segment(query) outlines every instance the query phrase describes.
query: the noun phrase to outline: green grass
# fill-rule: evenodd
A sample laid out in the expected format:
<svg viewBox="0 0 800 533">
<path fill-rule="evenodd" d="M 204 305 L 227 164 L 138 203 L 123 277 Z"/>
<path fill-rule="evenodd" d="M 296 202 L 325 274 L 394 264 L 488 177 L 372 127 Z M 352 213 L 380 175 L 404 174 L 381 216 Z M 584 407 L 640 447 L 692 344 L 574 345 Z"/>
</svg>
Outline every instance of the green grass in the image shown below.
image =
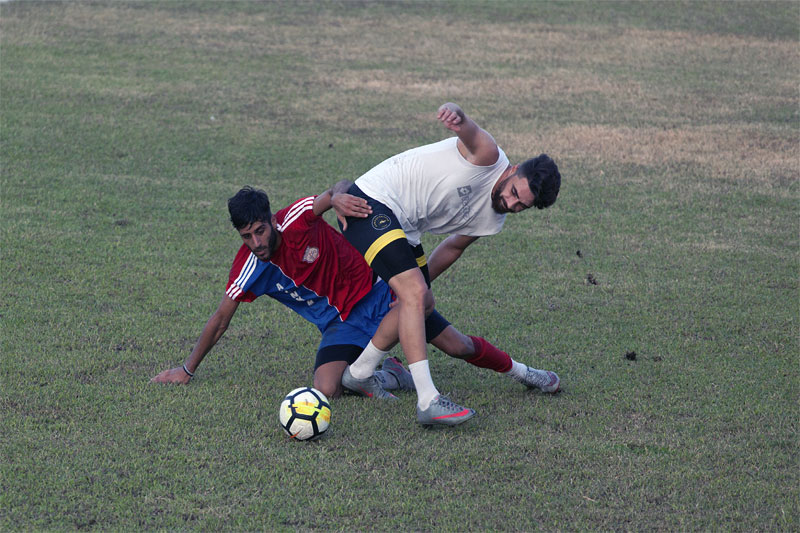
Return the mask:
<svg viewBox="0 0 800 533">
<path fill-rule="evenodd" d="M 795 2 L 176 2 L 0 3 L 0 422 L 0 530 L 410 530 L 419 531 L 654 530 L 790 531 L 799 529 L 798 420 L 798 277 L 799 13 Z M 413 394 L 390 407 L 349 397 L 334 401 L 332 430 L 318 443 L 288 443 L 277 424 L 277 407 L 286 391 L 310 383 L 317 330 L 272 301 L 244 305 L 189 387 L 154 387 L 148 379 L 183 360 L 221 297 L 238 238 L 228 223 L 224 201 L 245 183 L 263 187 L 276 207 L 358 175 L 390 154 L 447 136 L 433 118 L 436 107 L 449 100 L 458 102 L 491 132 L 515 162 L 545 150 L 558 161 L 564 180 L 559 201 L 549 210 L 510 216 L 502 234 L 478 241 L 434 286 L 438 307 L 462 332 L 485 337 L 525 363 L 559 372 L 565 390 L 554 398 L 523 391 L 515 382 L 430 351 L 433 376 L 440 390 L 479 413 L 464 427 L 432 432 L 415 425 Z M 430 252 L 440 238 L 425 237 Z"/>
</svg>

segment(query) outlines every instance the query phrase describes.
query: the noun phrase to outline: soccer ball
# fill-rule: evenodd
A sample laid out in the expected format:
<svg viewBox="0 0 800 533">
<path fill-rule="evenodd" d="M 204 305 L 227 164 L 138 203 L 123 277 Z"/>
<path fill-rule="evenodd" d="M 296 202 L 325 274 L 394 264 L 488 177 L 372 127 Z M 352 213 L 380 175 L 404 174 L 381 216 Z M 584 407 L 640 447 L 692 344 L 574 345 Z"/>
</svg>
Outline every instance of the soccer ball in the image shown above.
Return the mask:
<svg viewBox="0 0 800 533">
<path fill-rule="evenodd" d="M 321 436 L 330 426 L 331 412 L 328 400 L 324 394 L 311 387 L 300 387 L 287 394 L 280 405 L 279 420 L 282 427 L 291 438 L 298 440 L 313 440 Z"/>
</svg>

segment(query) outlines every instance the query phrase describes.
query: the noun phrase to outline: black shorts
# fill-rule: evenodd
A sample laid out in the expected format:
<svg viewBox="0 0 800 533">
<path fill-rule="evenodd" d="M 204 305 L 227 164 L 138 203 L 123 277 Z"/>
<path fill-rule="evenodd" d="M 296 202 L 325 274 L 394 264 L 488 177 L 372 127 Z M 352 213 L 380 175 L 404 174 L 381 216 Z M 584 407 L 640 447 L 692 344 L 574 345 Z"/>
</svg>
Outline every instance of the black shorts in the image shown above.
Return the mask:
<svg viewBox="0 0 800 533">
<path fill-rule="evenodd" d="M 364 347 L 356 345 L 341 345 L 337 344 L 324 347 L 317 352 L 314 369 L 315 371 L 320 366 L 324 364 L 336 361 L 344 361 L 348 364 L 352 364 L 362 352 Z M 425 324 L 426 330 L 426 341 L 429 343 L 446 329 L 450 324 L 438 311 L 434 310 L 426 320 Z"/>
<path fill-rule="evenodd" d="M 450 325 L 449 321 L 442 316 L 439 312 L 434 309 L 432 313 L 427 317 L 425 322 L 426 334 L 426 342 L 430 343 L 434 339 L 438 336 Z"/>
<path fill-rule="evenodd" d="M 369 265 L 381 278 L 388 282 L 393 276 L 417 267 L 421 269 L 429 288 L 430 281 L 425 254 L 421 245 L 411 246 L 396 217 L 389 207 L 368 196 L 355 185 L 352 185 L 347 192 L 351 195 L 366 199 L 373 212 L 366 218 L 347 217 L 347 230 L 341 231 L 346 239 L 362 254 Z"/>
<path fill-rule="evenodd" d="M 314 368 L 315 372 L 320 365 L 336 361 L 345 361 L 349 364 L 353 364 L 365 347 L 356 345 L 340 345 L 329 345 L 320 349 L 317 353 Z"/>
</svg>

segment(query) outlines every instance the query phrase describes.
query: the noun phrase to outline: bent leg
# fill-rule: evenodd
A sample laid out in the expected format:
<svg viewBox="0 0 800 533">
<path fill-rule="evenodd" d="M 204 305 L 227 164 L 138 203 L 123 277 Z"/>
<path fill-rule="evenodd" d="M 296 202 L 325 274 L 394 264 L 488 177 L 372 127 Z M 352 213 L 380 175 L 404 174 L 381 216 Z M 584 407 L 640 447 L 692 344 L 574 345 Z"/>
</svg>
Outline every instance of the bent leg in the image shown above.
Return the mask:
<svg viewBox="0 0 800 533">
<path fill-rule="evenodd" d="M 390 286 L 397 296 L 398 330 L 399 339 L 409 365 L 427 359 L 425 335 L 425 318 L 426 298 L 429 291 L 423 275 L 419 269 L 415 268 L 395 275 L 389 281 Z"/>
<path fill-rule="evenodd" d="M 314 369 L 314 387 L 331 399 L 340 397 L 343 391 L 341 381 L 344 369 L 360 355 L 363 346 L 353 344 L 321 344 L 317 352 Z M 333 337 L 333 332 L 327 330 L 323 335 L 323 343 Z"/>
<path fill-rule="evenodd" d="M 489 369 L 506 375 L 530 388 L 537 388 L 543 392 L 554 393 L 560 391 L 560 380 L 556 373 L 533 368 L 512 359 L 508 354 L 482 338 L 465 335 L 460 332 L 450 324 L 446 329 L 431 341 L 432 344 L 450 356 L 461 359 L 477 367 Z"/>
<path fill-rule="evenodd" d="M 342 376 L 344 371 L 347 366 L 347 361 L 333 361 L 322 365 L 317 368 L 314 373 L 314 387 L 325 395 L 329 399 L 339 398 L 342 394 L 343 389 L 341 383 Z"/>
<path fill-rule="evenodd" d="M 465 335 L 450 324 L 443 332 L 430 342 L 451 357 L 462 359 L 477 367 L 490 369 L 504 374 L 513 368 L 513 361 L 509 355 L 482 338 Z"/>
<path fill-rule="evenodd" d="M 388 352 L 398 344 L 399 340 L 399 309 L 396 304 L 384 317 L 380 323 L 372 339 L 373 344 L 380 349 Z M 434 300 L 432 292 L 428 290 L 425 299 L 426 333 L 426 338 L 430 343 L 429 330 L 429 325 L 427 319 L 434 313 Z"/>
</svg>

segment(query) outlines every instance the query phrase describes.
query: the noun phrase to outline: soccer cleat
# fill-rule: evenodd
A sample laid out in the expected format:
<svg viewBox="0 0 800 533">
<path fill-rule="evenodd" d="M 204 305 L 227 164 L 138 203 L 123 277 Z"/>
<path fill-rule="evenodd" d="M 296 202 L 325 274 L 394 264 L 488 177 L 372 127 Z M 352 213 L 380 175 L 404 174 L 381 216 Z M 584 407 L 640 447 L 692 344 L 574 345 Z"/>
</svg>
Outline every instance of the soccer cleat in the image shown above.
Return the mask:
<svg viewBox="0 0 800 533">
<path fill-rule="evenodd" d="M 560 389 L 560 380 L 557 374 L 551 371 L 543 371 L 527 367 L 527 371 L 525 377 L 517 380 L 525 385 L 529 388 L 537 388 L 545 393 L 557 393 Z"/>
<path fill-rule="evenodd" d="M 387 400 L 397 400 L 397 397 L 383 389 L 374 374 L 365 379 L 357 379 L 353 377 L 348 366 L 345 370 L 342 376 L 342 384 L 345 388 L 354 393 L 363 396 L 371 398 Z"/>
<path fill-rule="evenodd" d="M 452 426 L 460 424 L 467 421 L 475 415 L 475 410 L 463 407 L 453 402 L 445 396 L 437 395 L 428 408 L 423 410 L 417 405 L 417 421 L 423 425 L 441 425 Z"/>
<path fill-rule="evenodd" d="M 404 367 L 399 359 L 395 357 L 387 357 L 382 364 L 382 370 L 389 373 L 397 379 L 399 390 L 416 390 L 411 373 Z"/>
<path fill-rule="evenodd" d="M 540 390 L 545 393 L 552 393 L 554 394 L 560 391 L 560 379 L 556 373 L 551 371 L 547 371 L 547 373 L 549 380 L 546 384 L 541 386 Z"/>
</svg>

